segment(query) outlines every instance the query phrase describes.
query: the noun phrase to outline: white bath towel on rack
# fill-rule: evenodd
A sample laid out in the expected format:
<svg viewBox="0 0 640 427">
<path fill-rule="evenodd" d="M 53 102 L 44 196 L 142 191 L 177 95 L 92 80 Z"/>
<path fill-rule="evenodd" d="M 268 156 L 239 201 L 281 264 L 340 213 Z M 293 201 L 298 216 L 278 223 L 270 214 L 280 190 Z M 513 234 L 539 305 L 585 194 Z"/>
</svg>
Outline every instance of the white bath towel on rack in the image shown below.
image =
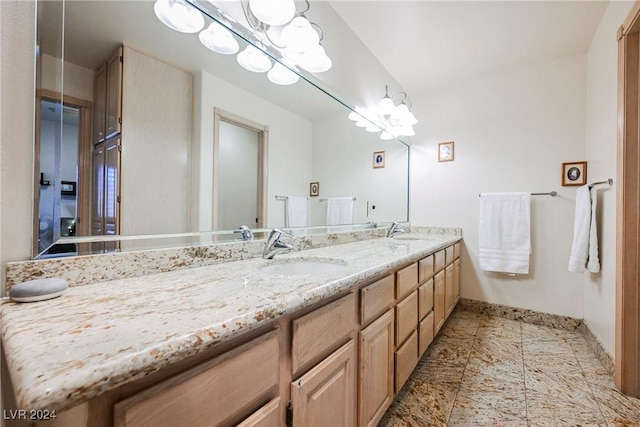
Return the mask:
<svg viewBox="0 0 640 427">
<path fill-rule="evenodd" d="M 482 270 L 515 274 L 529 274 L 529 259 L 531 250 L 530 229 L 530 206 L 531 194 L 522 192 L 512 193 L 482 193 L 480 199 L 479 250 L 479 265 Z"/>
<path fill-rule="evenodd" d="M 353 224 L 353 219 L 354 197 L 335 197 L 327 199 L 327 211 L 326 224 L 330 225 Z"/>
<path fill-rule="evenodd" d="M 290 227 L 306 227 L 308 222 L 307 217 L 307 198 L 305 197 L 289 196 L 286 200 L 286 207 L 285 226 Z"/>
<path fill-rule="evenodd" d="M 600 265 L 598 255 L 597 222 L 596 218 L 597 198 L 596 191 L 589 185 L 584 185 L 577 190 L 576 195 L 576 204 L 574 218 L 574 232 L 570 258 L 568 267 L 569 271 L 581 273 L 584 272 L 586 266 L 589 272 L 596 273 L 600 271 Z"/>
</svg>

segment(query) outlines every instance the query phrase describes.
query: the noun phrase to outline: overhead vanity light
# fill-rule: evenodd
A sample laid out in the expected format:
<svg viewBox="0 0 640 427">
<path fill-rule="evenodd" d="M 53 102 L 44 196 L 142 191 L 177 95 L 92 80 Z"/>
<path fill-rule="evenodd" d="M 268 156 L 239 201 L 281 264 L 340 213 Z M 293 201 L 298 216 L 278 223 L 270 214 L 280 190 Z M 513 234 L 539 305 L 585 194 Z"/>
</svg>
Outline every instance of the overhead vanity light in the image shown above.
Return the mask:
<svg viewBox="0 0 640 427">
<path fill-rule="evenodd" d="M 382 131 L 380 138 L 384 140 L 392 139 L 401 136 L 414 136 L 415 132 L 413 126 L 419 122 L 410 110 L 407 103 L 411 104 L 406 92 L 400 92 L 390 97 L 386 86 L 384 97 L 381 99 L 373 113 L 369 110 L 358 107 L 348 115 L 350 120 L 355 121 L 356 126 L 361 127 L 365 127 L 367 131 L 372 132 Z"/>
<path fill-rule="evenodd" d="M 293 0 L 249 0 L 249 7 L 254 16 L 266 24 L 275 26 L 287 24 L 294 17 L 296 10 L 295 4 Z"/>
<path fill-rule="evenodd" d="M 237 55 L 237 60 L 240 65 L 248 71 L 257 72 L 265 72 L 271 69 L 272 64 L 270 59 L 261 51 L 252 45 L 248 45 L 244 50 Z"/>
<path fill-rule="evenodd" d="M 222 54 L 233 54 L 239 51 L 239 45 L 238 43 L 230 31 L 222 25 L 214 21 L 210 24 L 208 28 L 200 32 L 199 37 L 200 40 L 203 45 L 213 51 Z"/>
<path fill-rule="evenodd" d="M 268 73 L 268 77 L 270 81 L 276 84 L 281 85 L 290 85 L 295 83 L 299 80 L 299 76 L 289 68 L 296 68 L 290 61 L 285 58 L 281 58 L 281 61 L 288 66 L 285 66 L 276 62 L 273 67 Z"/>
<path fill-rule="evenodd" d="M 166 25 L 174 30 L 185 33 L 194 33 L 200 31 L 204 26 L 204 18 L 199 10 L 193 7 L 184 0 L 157 0 L 154 5 L 154 11 L 157 17 Z"/>
</svg>

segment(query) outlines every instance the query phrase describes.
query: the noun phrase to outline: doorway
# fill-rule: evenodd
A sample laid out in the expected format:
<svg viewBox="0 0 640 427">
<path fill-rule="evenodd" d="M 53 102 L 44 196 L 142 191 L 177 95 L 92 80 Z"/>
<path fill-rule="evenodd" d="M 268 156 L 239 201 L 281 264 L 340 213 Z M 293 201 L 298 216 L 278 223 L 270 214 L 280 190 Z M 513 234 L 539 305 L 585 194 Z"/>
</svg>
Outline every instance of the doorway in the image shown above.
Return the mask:
<svg viewBox="0 0 640 427">
<path fill-rule="evenodd" d="M 217 108 L 214 111 L 213 209 L 213 230 L 232 230 L 244 225 L 250 228 L 263 228 L 266 223 L 267 148 L 268 134 L 268 127 Z"/>
</svg>

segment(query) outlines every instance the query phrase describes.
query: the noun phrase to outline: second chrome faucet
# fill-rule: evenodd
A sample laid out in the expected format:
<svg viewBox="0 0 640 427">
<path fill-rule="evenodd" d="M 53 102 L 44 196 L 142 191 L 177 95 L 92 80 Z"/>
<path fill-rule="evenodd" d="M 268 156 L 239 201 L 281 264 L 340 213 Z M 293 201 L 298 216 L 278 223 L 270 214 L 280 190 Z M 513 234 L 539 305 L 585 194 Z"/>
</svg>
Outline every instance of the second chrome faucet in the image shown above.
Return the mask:
<svg viewBox="0 0 640 427">
<path fill-rule="evenodd" d="M 293 250 L 293 246 L 290 244 L 281 241 L 280 238 L 283 234 L 290 237 L 294 237 L 292 235 L 278 228 L 274 228 L 270 233 L 266 241 L 265 246 L 263 252 L 263 259 L 272 259 L 276 254 L 286 252 Z"/>
</svg>

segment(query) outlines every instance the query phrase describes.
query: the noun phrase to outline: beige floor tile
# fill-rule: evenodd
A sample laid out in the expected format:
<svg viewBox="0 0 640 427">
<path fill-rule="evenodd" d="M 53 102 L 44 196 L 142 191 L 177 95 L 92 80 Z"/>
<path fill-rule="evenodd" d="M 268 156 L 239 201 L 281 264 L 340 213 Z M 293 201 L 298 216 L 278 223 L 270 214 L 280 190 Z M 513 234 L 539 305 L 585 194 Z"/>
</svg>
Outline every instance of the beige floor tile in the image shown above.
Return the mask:
<svg viewBox="0 0 640 427">
<path fill-rule="evenodd" d="M 606 426 L 606 421 L 597 406 L 574 400 L 566 400 L 557 396 L 534 392 L 528 390 L 526 395 L 527 407 L 527 415 L 530 426 Z"/>
</svg>

